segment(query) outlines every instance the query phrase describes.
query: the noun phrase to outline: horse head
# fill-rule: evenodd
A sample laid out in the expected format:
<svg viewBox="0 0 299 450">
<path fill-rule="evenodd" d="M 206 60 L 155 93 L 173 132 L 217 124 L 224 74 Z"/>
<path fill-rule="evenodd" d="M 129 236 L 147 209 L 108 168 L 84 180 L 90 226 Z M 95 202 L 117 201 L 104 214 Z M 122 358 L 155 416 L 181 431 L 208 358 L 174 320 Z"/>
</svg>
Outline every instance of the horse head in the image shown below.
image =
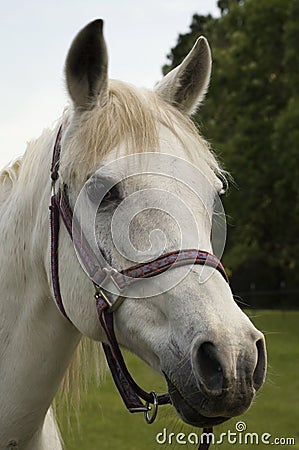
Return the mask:
<svg viewBox="0 0 299 450">
<path fill-rule="evenodd" d="M 85 27 L 76 37 L 68 53 L 65 71 L 68 92 L 73 105 L 65 120 L 61 145 L 60 182 L 67 186 L 70 204 L 85 227 L 93 246 L 109 266 L 120 272 L 136 264 L 151 261 L 161 254 L 175 252 L 184 248 L 198 249 L 212 253 L 211 218 L 215 201 L 223 190 L 224 174 L 206 142 L 199 134 L 189 117 L 203 99 L 209 84 L 212 60 L 207 40 L 201 36 L 180 65 L 165 76 L 152 92 L 108 79 L 108 56 L 102 30 L 103 22 L 98 19 Z M 266 363 L 265 341 L 262 333 L 258 331 L 234 300 L 229 284 L 215 267 L 194 265 L 175 268 L 145 281 L 132 284 L 125 292 L 125 300 L 114 313 L 114 324 L 117 341 L 142 359 L 165 377 L 173 406 L 184 421 L 195 426 L 210 426 L 242 413 L 249 407 L 265 379 Z M 105 342 L 106 338 L 98 322 L 93 296 L 93 286 L 83 272 L 66 232 L 62 230 L 60 242 L 61 292 L 67 316 L 81 333 L 96 340 Z"/>
</svg>

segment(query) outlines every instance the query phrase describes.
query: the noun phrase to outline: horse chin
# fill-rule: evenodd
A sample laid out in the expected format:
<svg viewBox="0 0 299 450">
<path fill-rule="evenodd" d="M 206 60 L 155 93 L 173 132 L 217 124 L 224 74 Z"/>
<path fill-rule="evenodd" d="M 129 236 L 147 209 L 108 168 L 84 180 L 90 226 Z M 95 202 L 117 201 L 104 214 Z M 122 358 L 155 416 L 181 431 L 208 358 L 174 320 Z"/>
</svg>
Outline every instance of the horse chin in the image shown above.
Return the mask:
<svg viewBox="0 0 299 450">
<path fill-rule="evenodd" d="M 172 383 L 165 373 L 164 374 L 167 382 L 169 394 L 171 399 L 171 402 L 181 419 L 186 423 L 193 426 L 202 428 L 206 427 L 210 427 L 218 425 L 225 421 L 229 420 L 229 417 L 223 417 L 219 416 L 213 417 L 207 417 L 202 414 L 198 411 L 186 401 L 180 393 L 176 386 Z"/>
</svg>

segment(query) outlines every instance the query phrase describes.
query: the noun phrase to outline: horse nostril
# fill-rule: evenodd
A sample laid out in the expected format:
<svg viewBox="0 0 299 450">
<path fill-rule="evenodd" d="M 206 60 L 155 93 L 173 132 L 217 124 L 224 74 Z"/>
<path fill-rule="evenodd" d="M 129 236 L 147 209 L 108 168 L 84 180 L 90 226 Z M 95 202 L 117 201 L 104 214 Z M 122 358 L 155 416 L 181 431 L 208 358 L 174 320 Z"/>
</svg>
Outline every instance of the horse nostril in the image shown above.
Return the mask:
<svg viewBox="0 0 299 450">
<path fill-rule="evenodd" d="M 214 344 L 210 342 L 203 342 L 199 347 L 197 351 L 196 358 L 196 368 L 199 378 L 199 382 L 204 386 L 206 390 L 215 395 L 221 394 L 224 387 L 224 381 L 223 370 L 220 362 L 218 357 L 216 348 Z"/>
<path fill-rule="evenodd" d="M 264 339 L 260 339 L 256 342 L 257 354 L 257 361 L 256 366 L 253 373 L 253 387 L 254 387 L 256 391 L 261 387 L 264 382 L 266 373 L 266 351 L 265 346 Z"/>
</svg>

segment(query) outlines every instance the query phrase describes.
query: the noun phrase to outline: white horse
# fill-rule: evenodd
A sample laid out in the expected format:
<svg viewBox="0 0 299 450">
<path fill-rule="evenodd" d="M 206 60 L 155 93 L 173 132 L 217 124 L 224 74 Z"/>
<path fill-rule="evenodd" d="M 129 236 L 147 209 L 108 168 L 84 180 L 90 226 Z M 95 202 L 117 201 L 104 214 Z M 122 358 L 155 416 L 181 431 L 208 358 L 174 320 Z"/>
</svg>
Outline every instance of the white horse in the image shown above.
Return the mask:
<svg viewBox="0 0 299 450">
<path fill-rule="evenodd" d="M 199 38 L 181 65 L 172 71 L 158 84 L 153 92 L 108 79 L 106 49 L 102 32 L 102 20 L 96 20 L 85 27 L 74 40 L 66 61 L 66 81 L 71 103 L 55 129 L 45 131 L 40 138 L 29 144 L 24 157 L 1 173 L 0 209 L 1 261 L 0 280 L 1 292 L 0 315 L 0 450 L 60 450 L 62 445 L 51 408 L 51 404 L 83 335 L 97 342 L 106 340 L 97 318 L 92 284 L 82 269 L 71 241 L 63 225 L 60 230 L 59 250 L 60 286 L 65 310 L 70 321 L 61 315 L 53 300 L 50 261 L 49 213 L 50 183 L 49 175 L 53 148 L 60 122 L 63 126 L 59 183 L 68 185 L 71 206 L 88 177 L 117 156 L 150 152 L 163 153 L 193 162 L 205 176 L 197 180 L 208 210 L 212 210 L 215 195 L 222 190 L 222 172 L 207 144 L 197 131 L 189 117 L 203 99 L 210 79 L 211 59 L 208 43 L 203 37 Z M 166 377 L 173 406 L 184 421 L 197 426 L 207 426 L 217 424 L 246 410 L 264 381 L 266 368 L 266 356 L 264 338 L 234 301 L 229 285 L 217 270 L 205 269 L 209 275 L 205 282 L 199 282 L 200 267 L 196 265 L 181 282 L 165 292 L 140 300 L 133 295 L 125 300 L 114 314 L 117 341 Z M 112 266 L 121 269 L 131 266 L 133 260 L 116 250 L 111 238 L 110 227 L 114 212 L 123 199 L 137 190 L 149 188 L 148 181 L 141 177 L 133 182 L 125 179 L 111 190 L 97 213 L 96 224 L 97 241 Z M 165 251 L 177 251 L 180 240 L 180 230 L 159 211 L 148 208 L 130 224 L 130 236 L 135 247 L 146 248 L 148 231 L 160 228 L 168 238 Z M 184 191 L 185 202 L 192 211 L 199 230 L 198 242 L 188 236 L 190 247 L 211 251 L 211 225 L 203 208 L 194 208 L 194 198 Z M 162 187 L 177 196 L 177 185 L 170 180 Z M 180 277 L 182 267 L 171 270 L 173 278 Z M 122 246 L 126 247 L 126 236 L 124 232 Z M 95 358 L 95 352 L 90 352 L 90 359 Z M 114 172 L 110 175 L 117 178 L 119 174 Z"/>
</svg>

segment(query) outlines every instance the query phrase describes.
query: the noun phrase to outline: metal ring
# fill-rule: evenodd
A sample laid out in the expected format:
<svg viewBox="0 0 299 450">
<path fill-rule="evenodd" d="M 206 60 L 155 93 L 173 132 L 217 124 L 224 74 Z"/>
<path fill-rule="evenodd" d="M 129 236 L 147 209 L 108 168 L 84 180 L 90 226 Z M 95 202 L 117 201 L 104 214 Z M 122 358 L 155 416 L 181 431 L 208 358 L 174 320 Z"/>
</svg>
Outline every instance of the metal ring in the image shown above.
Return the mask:
<svg viewBox="0 0 299 450">
<path fill-rule="evenodd" d="M 147 410 L 144 413 L 144 417 L 147 424 L 152 424 L 155 420 L 157 416 L 158 408 L 158 399 L 157 394 L 153 391 L 151 391 L 150 394 L 152 395 L 153 399 L 152 407 L 150 402 L 147 402 L 145 406 L 146 406 Z M 150 415 L 149 411 L 152 411 L 152 414 Z"/>
</svg>

